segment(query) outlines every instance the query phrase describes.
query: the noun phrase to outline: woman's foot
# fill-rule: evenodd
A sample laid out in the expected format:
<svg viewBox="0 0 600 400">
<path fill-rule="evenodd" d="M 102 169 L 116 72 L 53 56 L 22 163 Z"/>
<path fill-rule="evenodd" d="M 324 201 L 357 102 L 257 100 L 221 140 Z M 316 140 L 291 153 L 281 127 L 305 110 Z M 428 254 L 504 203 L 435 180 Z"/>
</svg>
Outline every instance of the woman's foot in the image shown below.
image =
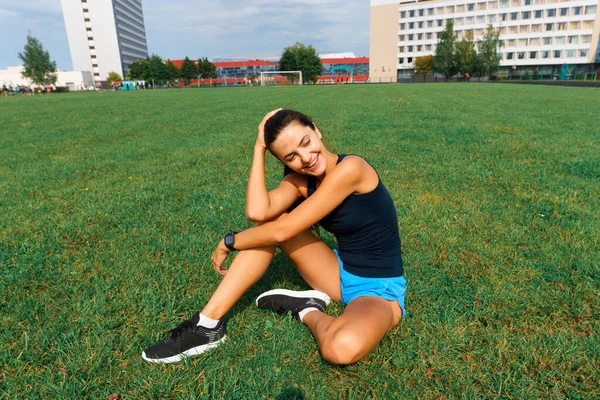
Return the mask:
<svg viewBox="0 0 600 400">
<path fill-rule="evenodd" d="M 326 307 L 330 302 L 330 297 L 326 294 L 317 290 L 299 291 L 295 291 L 283 289 L 275 289 L 262 293 L 256 300 L 256 304 L 259 308 L 271 310 L 281 315 L 291 312 L 296 319 L 301 320 L 303 316 L 302 311 L 313 308 L 324 313 Z"/>
<path fill-rule="evenodd" d="M 226 340 L 223 320 L 219 321 L 216 327 L 212 328 L 208 328 L 198 325 L 200 314 L 196 312 L 190 320 L 186 320 L 174 329 L 170 331 L 169 337 L 149 347 L 142 353 L 142 357 L 147 361 L 153 363 L 171 363 L 181 361 L 183 358 L 198 355 L 209 349 L 217 346 Z"/>
</svg>

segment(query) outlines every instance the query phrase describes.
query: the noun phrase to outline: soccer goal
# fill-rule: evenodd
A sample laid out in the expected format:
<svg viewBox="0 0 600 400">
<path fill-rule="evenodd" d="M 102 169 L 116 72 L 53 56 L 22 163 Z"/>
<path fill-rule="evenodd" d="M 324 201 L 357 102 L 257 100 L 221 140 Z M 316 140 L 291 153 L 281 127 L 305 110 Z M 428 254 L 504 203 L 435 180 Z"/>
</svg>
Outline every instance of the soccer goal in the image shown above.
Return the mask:
<svg viewBox="0 0 600 400">
<path fill-rule="evenodd" d="M 301 85 L 303 84 L 302 71 L 266 71 L 260 73 L 260 81 L 262 86 L 273 84 L 281 84 L 282 82 L 281 75 L 286 74 L 299 74 L 299 84 Z M 267 75 L 279 75 L 279 77 L 270 77 Z"/>
</svg>

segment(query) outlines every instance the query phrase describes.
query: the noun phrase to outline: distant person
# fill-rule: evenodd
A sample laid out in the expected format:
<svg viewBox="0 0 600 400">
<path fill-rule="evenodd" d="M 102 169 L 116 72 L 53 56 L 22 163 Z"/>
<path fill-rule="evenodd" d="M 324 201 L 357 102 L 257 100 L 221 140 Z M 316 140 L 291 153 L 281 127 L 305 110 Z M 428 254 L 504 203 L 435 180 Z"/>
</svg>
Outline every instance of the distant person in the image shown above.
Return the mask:
<svg viewBox="0 0 600 400">
<path fill-rule="evenodd" d="M 202 311 L 173 329 L 167 338 L 147 348 L 142 354 L 145 360 L 154 363 L 177 362 L 188 356 L 197 355 L 226 340 L 224 316 L 250 287 L 255 284 L 268 269 L 277 247 L 287 254 L 299 273 L 313 290 L 303 291 L 276 289 L 265 292 L 256 298 L 256 306 L 282 314 L 290 313 L 312 331 L 323 358 L 334 364 L 351 364 L 365 357 L 400 320 L 404 313 L 404 295 L 407 281 L 404 277 L 397 214 L 393 201 L 377 172 L 366 160 L 358 156 L 332 153 L 323 144 L 320 131 L 309 117 L 297 111 L 281 109 L 268 113 L 259 125 L 246 195 L 246 213 L 249 219 L 260 224 L 240 233 L 228 232 L 218 244 L 212 256 L 213 267 L 224 278 Z M 284 164 L 284 178 L 276 189 L 267 192 L 265 177 L 265 154 L 267 149 Z M 336 236 L 339 248 L 333 251 L 310 230 L 316 223 Z M 340 317 L 329 316 L 324 312 L 331 299 L 347 305 Z M 221 268 L 230 253 L 236 254 L 228 270 Z"/>
<path fill-rule="evenodd" d="M 470 74 L 468 72 L 466 73 L 465 74 L 465 79 L 468 83 L 470 79 Z"/>
</svg>

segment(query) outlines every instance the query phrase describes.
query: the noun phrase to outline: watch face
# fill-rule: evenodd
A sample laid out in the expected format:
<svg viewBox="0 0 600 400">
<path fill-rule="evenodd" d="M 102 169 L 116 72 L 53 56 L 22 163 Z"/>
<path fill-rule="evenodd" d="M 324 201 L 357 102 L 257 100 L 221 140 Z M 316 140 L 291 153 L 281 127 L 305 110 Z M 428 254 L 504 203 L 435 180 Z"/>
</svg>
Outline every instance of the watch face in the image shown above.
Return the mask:
<svg viewBox="0 0 600 400">
<path fill-rule="evenodd" d="M 227 248 L 232 248 L 234 244 L 234 235 L 231 233 L 227 233 L 224 239 L 224 242 Z"/>
</svg>

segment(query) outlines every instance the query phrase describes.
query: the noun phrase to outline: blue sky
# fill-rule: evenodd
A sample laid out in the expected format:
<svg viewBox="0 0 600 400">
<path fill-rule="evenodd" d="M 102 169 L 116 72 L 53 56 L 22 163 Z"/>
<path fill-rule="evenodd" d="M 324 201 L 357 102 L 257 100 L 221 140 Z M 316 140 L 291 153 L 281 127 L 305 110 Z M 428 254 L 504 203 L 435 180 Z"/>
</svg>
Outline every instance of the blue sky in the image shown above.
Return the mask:
<svg viewBox="0 0 600 400">
<path fill-rule="evenodd" d="M 143 0 L 143 4 L 149 52 L 170 59 L 209 57 L 270 52 L 278 52 L 298 41 L 314 47 L 321 52 L 353 51 L 357 56 L 368 56 L 369 42 L 369 0 L 255 0 L 251 1 L 229 0 Z M 59 69 L 67 70 L 72 68 L 60 0 L 0 0 L 0 69 L 21 64 L 17 54 L 23 49 L 28 31 L 42 42 Z"/>
</svg>

